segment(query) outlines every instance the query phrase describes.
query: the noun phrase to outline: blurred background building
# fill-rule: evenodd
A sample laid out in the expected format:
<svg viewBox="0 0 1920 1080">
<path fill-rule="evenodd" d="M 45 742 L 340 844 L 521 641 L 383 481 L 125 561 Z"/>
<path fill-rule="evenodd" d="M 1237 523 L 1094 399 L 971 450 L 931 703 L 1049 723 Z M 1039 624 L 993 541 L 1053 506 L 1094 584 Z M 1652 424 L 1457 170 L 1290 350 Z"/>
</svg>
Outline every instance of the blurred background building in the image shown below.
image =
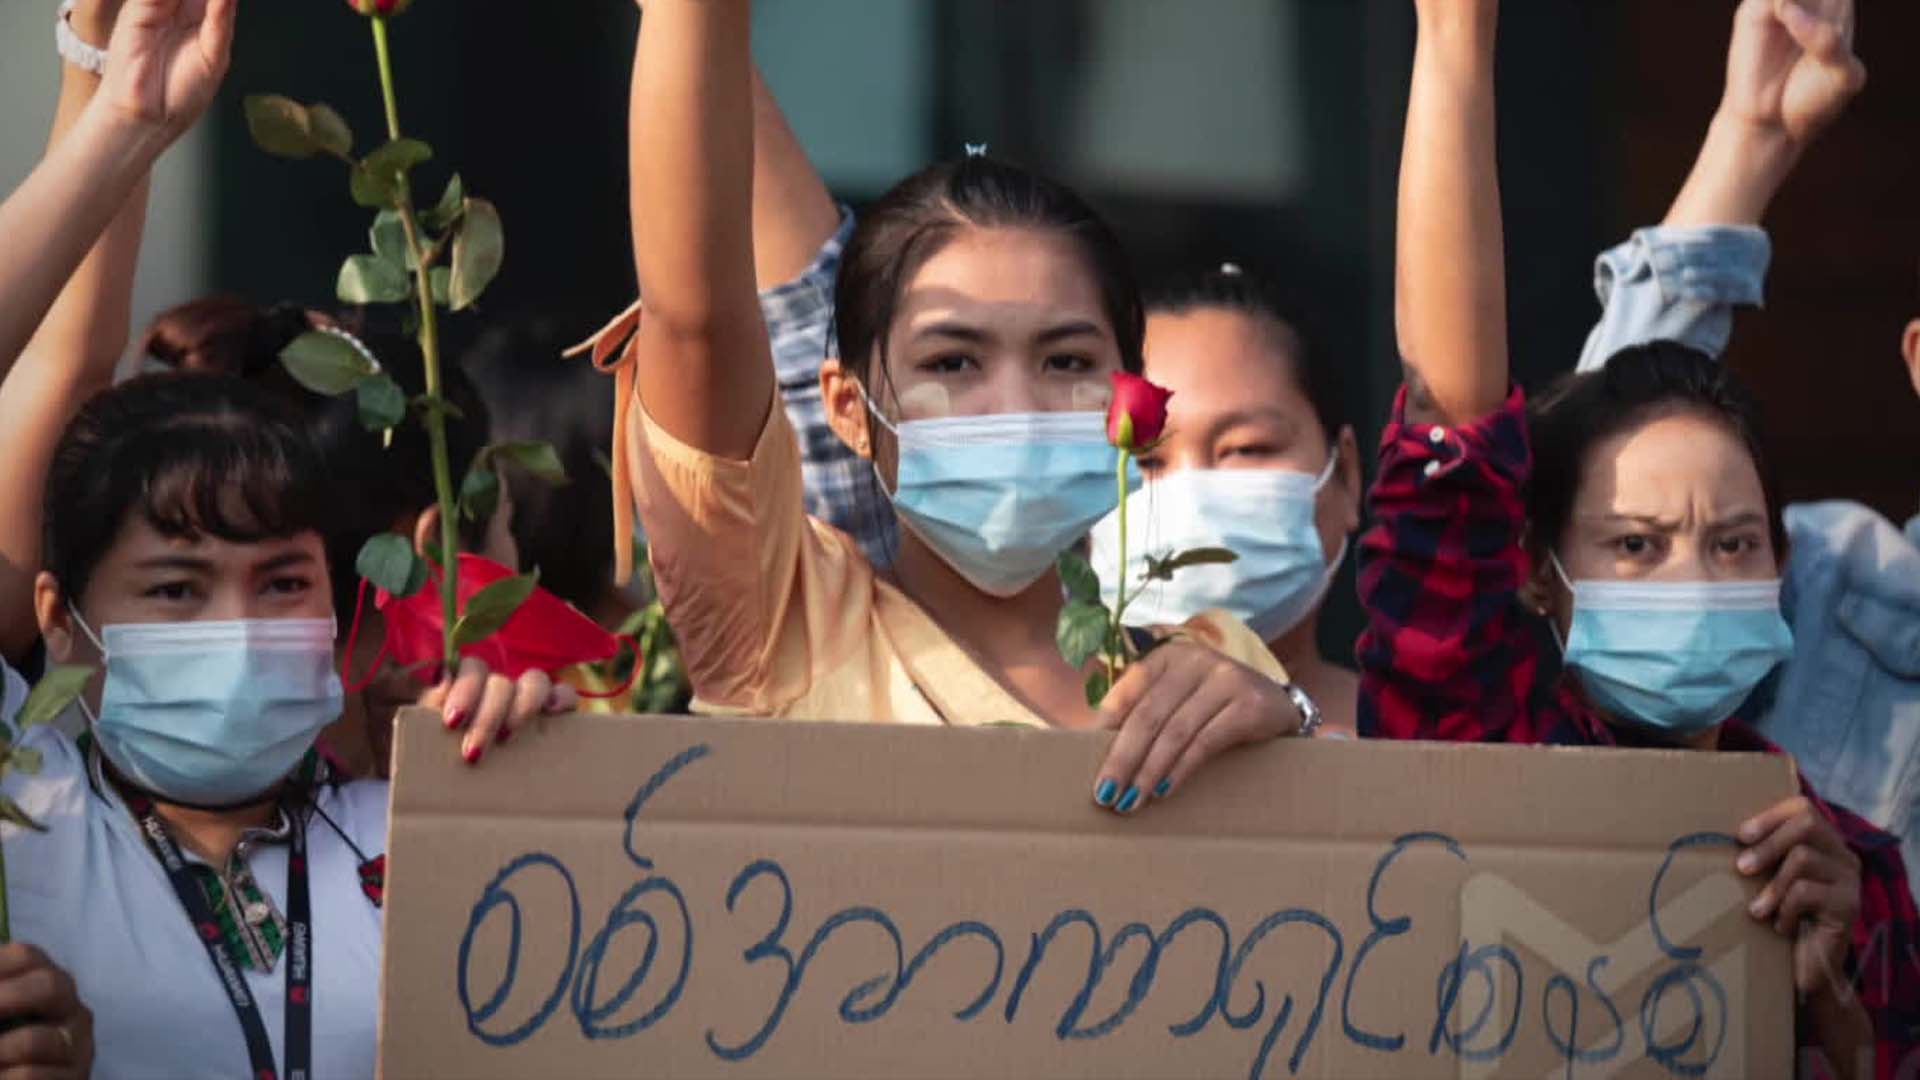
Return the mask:
<svg viewBox="0 0 1920 1080">
<path fill-rule="evenodd" d="M 978 144 L 1072 181 L 1114 220 L 1146 277 L 1233 261 L 1276 279 L 1291 297 L 1312 347 L 1347 370 L 1347 406 L 1370 444 L 1397 379 L 1391 313 L 1393 204 L 1414 23 L 1408 0 L 760 0 L 756 13 L 759 61 L 836 193 L 856 205 L 927 162 Z M 1859 497 L 1903 521 L 1920 495 L 1920 410 L 1898 361 L 1899 328 L 1920 311 L 1920 70 L 1909 61 L 1920 36 L 1920 5 L 1862 0 L 1859 48 L 1873 75 L 1867 93 L 1801 169 L 1771 216 L 1777 254 L 1767 311 L 1742 321 L 1733 356 L 1766 401 L 1791 497 Z M 1515 365 L 1534 387 L 1570 366 L 1593 319 L 1592 255 L 1659 216 L 1682 180 L 1719 94 L 1733 0 L 1584 0 L 1508 4 L 1503 12 L 1500 114 Z M 563 335 L 583 334 L 631 299 L 633 277 L 626 239 L 624 119 L 635 10 L 627 0 L 567 0 L 537 4 L 423 0 L 394 28 L 405 123 L 503 209 L 509 236 L 507 268 L 479 316 L 454 320 L 456 337 L 488 324 L 540 319 Z M 334 103 L 370 140 L 380 113 L 367 32 L 336 0 L 247 5 L 230 86 L 206 124 L 161 169 L 135 318 L 212 289 L 326 305 L 336 269 L 367 223 L 334 167 L 274 160 L 251 148 L 238 101 L 265 90 Z M 16 184 L 38 156 L 57 83 L 49 0 L 7 0 L 0 17 L 0 183 Z M 1327 633 L 1351 640 L 1352 602 L 1341 599 Z"/>
</svg>

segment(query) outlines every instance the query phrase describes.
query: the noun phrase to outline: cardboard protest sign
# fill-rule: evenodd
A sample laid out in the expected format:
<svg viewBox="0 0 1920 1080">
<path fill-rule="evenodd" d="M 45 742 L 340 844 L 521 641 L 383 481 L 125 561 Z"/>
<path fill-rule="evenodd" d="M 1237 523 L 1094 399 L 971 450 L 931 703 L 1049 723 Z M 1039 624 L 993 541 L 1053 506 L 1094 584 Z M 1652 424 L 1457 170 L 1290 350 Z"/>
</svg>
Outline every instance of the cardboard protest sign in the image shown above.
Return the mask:
<svg viewBox="0 0 1920 1080">
<path fill-rule="evenodd" d="M 1789 946 L 1743 913 L 1752 889 L 1733 873 L 1731 832 L 1744 817 L 1795 792 L 1790 762 L 1766 756 L 1286 740 L 1213 762 L 1187 789 L 1124 820 L 1090 805 L 1090 787 L 1107 739 L 1099 734 L 669 719 L 568 717 L 480 770 L 463 766 L 431 713 L 402 719 L 392 806 L 381 1059 L 387 1080 L 427 1077 L 1340 1077 L 1791 1076 L 1793 1011 Z"/>
</svg>

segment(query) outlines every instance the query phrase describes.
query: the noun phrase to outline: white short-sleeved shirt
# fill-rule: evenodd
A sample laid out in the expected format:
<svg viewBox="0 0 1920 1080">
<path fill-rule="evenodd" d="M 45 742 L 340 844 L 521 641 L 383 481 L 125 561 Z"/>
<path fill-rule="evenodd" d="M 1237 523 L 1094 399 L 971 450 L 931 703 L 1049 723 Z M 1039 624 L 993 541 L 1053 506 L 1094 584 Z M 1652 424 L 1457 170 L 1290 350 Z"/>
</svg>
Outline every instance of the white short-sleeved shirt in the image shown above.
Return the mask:
<svg viewBox="0 0 1920 1080">
<path fill-rule="evenodd" d="M 233 1007 L 165 874 L 124 804 L 109 786 L 96 791 L 81 749 L 59 731 L 39 726 L 24 736 L 22 744 L 38 749 L 45 759 L 39 775 L 9 774 L 4 790 L 49 831 L 43 835 L 1 824 L 14 938 L 39 947 L 71 974 L 95 1018 L 95 1076 L 104 1080 L 247 1076 L 250 1058 Z M 365 1078 L 375 1073 L 382 918 L 361 888 L 359 854 L 317 815 L 308 827 L 313 945 L 313 1068 L 314 1078 Z M 385 851 L 388 787 L 384 782 L 359 781 L 324 790 L 317 805 L 370 858 Z M 272 973 L 245 972 L 279 1064 L 284 1068 L 285 955 Z M 264 844 L 247 859 L 259 887 L 285 911 L 288 847 Z"/>
</svg>

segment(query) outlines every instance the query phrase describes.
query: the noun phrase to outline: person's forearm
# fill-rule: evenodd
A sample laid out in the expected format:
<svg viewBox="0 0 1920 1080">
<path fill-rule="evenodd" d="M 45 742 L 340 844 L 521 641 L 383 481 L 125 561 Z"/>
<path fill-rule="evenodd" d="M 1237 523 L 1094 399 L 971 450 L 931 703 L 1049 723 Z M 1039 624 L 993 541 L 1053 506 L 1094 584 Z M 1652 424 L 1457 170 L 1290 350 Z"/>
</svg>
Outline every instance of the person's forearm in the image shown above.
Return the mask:
<svg viewBox="0 0 1920 1080">
<path fill-rule="evenodd" d="M 1723 113 L 1714 117 L 1692 170 L 1662 224 L 1670 226 L 1759 225 L 1769 205 L 1798 161 L 1801 148 L 1777 130 L 1764 129 Z"/>
<path fill-rule="evenodd" d="M 104 109 L 90 106 L 76 119 L 71 134 L 56 145 L 0 208 L 0 235 L 7 236 L 9 252 L 0 267 L 0 357 L 17 358 L 89 252 L 140 185 L 169 138 L 162 131 L 121 120 Z"/>
<path fill-rule="evenodd" d="M 649 0 L 637 50 L 630 121 L 631 200 L 636 267 L 647 314 L 641 326 L 640 393 L 652 415 L 678 438 L 708 452 L 735 458 L 748 457 L 772 400 L 774 383 L 755 282 L 752 228 L 754 135 L 748 4 L 743 0 Z"/>
<path fill-rule="evenodd" d="M 780 106 L 756 68 L 753 74 L 754 127 L 753 241 L 758 286 L 762 291 L 784 284 L 804 272 L 840 224 L 840 210 L 790 126 Z"/>
<path fill-rule="evenodd" d="M 1495 151 L 1493 48 L 1496 21 L 1490 4 L 1466 17 L 1422 18 L 1414 67 L 1400 177 L 1396 264 L 1396 321 L 1401 355 L 1411 370 L 1412 415 L 1420 419 L 1465 423 L 1500 406 L 1508 385 L 1503 236 Z"/>
</svg>

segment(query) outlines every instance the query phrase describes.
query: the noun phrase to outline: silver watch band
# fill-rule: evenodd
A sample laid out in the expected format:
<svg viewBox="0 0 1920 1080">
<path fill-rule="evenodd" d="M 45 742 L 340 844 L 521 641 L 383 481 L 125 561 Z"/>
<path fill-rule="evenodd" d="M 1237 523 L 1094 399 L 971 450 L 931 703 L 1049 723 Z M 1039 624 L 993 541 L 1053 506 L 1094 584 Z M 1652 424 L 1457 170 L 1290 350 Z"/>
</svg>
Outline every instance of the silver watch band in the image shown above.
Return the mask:
<svg viewBox="0 0 1920 1080">
<path fill-rule="evenodd" d="M 1306 692 L 1295 684 L 1284 684 L 1284 691 L 1301 716 L 1302 720 L 1301 725 L 1294 734 L 1298 737 L 1313 737 L 1324 723 L 1324 715 L 1318 706 Z"/>
<path fill-rule="evenodd" d="M 107 51 L 82 40 L 72 27 L 70 18 L 78 0 L 64 0 L 59 8 L 55 31 L 56 48 L 61 57 L 81 69 L 97 75 L 105 71 Z"/>
</svg>

